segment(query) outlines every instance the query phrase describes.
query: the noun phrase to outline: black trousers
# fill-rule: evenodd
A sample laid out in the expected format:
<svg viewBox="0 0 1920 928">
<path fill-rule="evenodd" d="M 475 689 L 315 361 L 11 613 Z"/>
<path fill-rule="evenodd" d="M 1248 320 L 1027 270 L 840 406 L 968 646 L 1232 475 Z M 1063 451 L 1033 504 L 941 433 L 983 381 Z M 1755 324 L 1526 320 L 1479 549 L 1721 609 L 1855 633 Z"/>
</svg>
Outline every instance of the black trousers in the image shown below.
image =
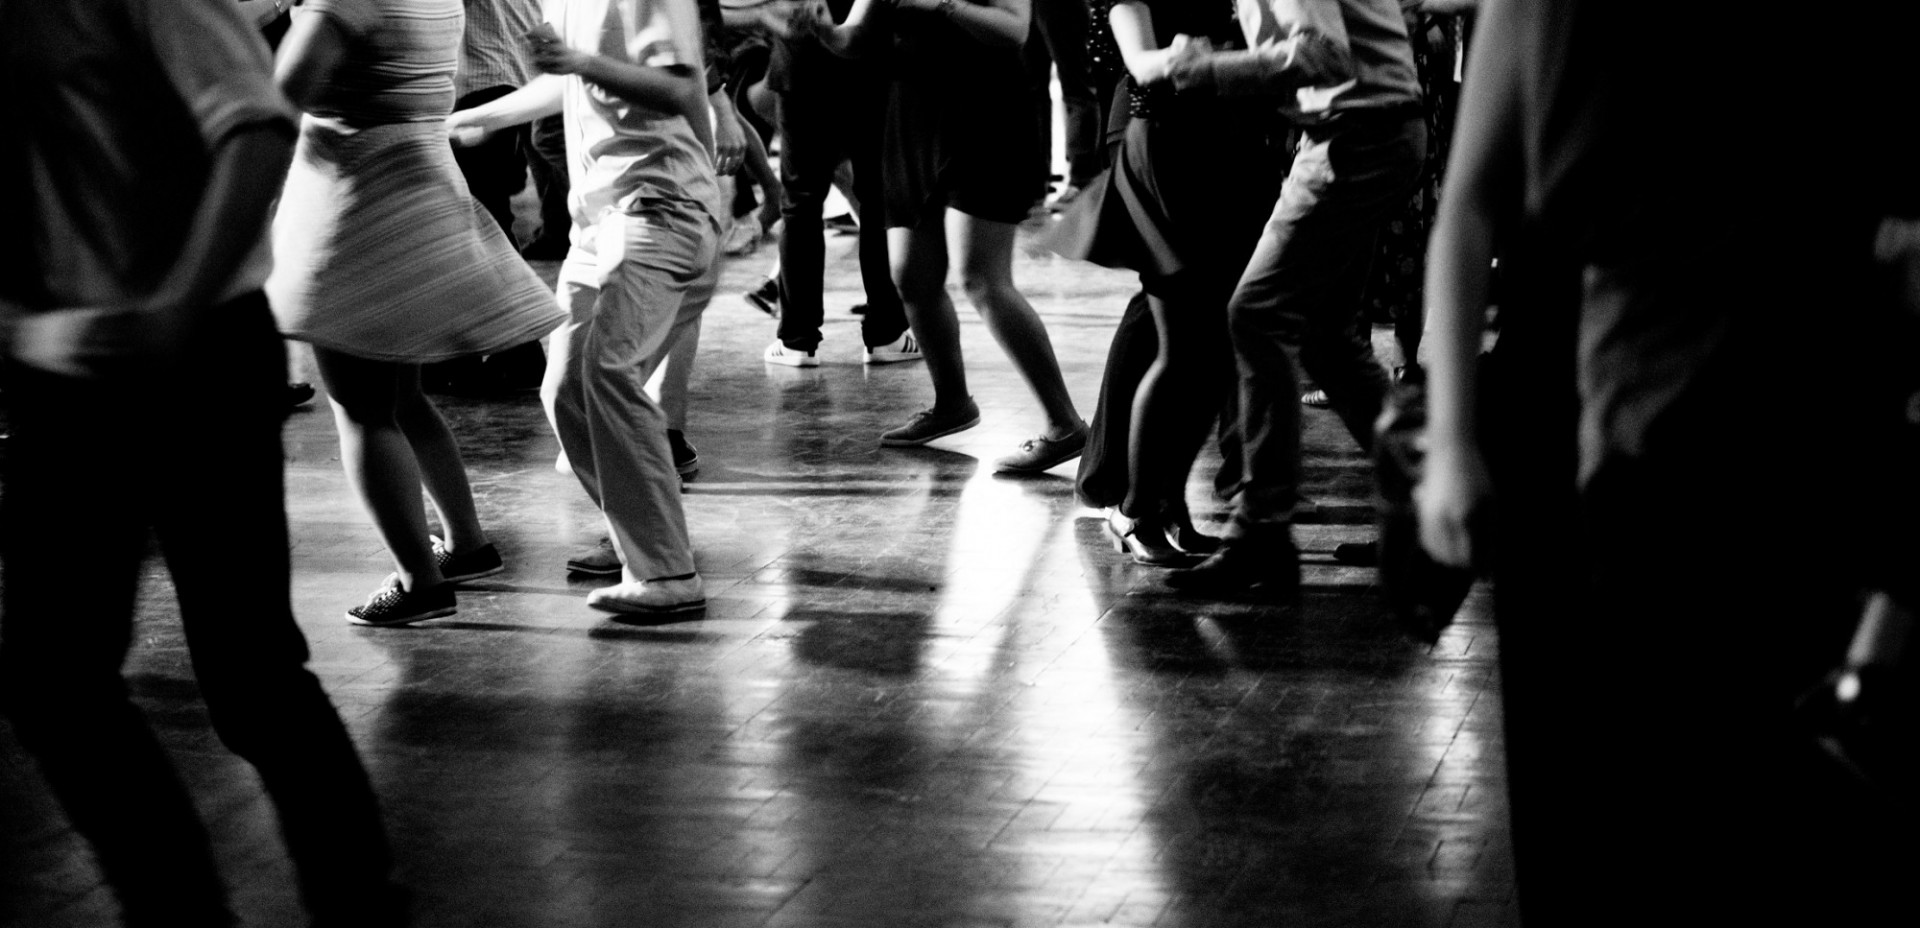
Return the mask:
<svg viewBox="0 0 1920 928">
<path fill-rule="evenodd" d="M 780 242 L 781 315 L 777 335 L 786 346 L 798 350 L 813 351 L 821 340 L 825 250 L 822 209 L 836 171 L 843 162 L 852 162 L 854 193 L 859 212 L 859 261 L 867 308 L 861 323 L 866 346 L 886 345 L 908 329 L 903 306 L 891 280 L 880 166 L 881 132 L 885 118 L 885 81 L 794 81 L 802 88 L 778 94 L 777 122 L 782 143 L 781 170 L 785 196 L 781 207 L 785 230 Z"/>
<path fill-rule="evenodd" d="M 305 901 L 319 925 L 397 924 L 399 893 L 388 884 L 389 854 L 374 794 L 339 715 L 306 665 L 308 647 L 291 611 L 280 429 L 285 410 L 285 354 L 262 294 L 255 293 L 202 314 L 173 363 L 94 378 L 70 377 L 12 366 L 5 379 L 10 418 L 0 551 L 4 556 L 4 614 L 0 618 L 0 703 L 78 831 L 90 841 L 131 925 L 219 925 L 231 923 L 206 837 L 187 792 L 120 675 L 133 635 L 133 606 L 150 535 L 156 535 L 175 584 L 193 667 L 216 733 L 225 745 L 255 766 L 277 810 Z"/>
</svg>

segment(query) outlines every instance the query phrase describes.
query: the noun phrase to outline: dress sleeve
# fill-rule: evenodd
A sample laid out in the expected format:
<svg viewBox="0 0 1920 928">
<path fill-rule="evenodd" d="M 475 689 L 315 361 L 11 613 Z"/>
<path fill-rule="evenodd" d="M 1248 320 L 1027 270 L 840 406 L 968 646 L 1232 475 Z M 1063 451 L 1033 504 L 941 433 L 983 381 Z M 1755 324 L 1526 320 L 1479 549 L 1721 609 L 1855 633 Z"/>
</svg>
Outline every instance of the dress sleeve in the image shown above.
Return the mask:
<svg viewBox="0 0 1920 928">
<path fill-rule="evenodd" d="M 378 27 L 384 17 L 375 0 L 306 0 L 302 5 L 306 15 L 325 13 L 334 17 L 348 34 L 356 38 L 364 36 Z"/>
</svg>

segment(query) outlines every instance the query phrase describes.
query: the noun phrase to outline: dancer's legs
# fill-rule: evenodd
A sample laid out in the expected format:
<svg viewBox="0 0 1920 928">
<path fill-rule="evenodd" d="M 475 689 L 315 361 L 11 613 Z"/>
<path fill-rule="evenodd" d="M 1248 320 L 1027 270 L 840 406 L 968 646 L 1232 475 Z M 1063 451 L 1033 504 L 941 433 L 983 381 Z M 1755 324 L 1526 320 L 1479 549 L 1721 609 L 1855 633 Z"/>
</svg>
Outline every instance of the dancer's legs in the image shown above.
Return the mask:
<svg viewBox="0 0 1920 928">
<path fill-rule="evenodd" d="M 1044 324 L 1025 297 L 1013 286 L 1012 259 L 1017 225 L 984 219 L 951 209 L 946 215 L 946 237 L 953 263 L 960 268 L 962 286 L 998 344 L 1006 352 L 1040 402 L 1047 419 L 1046 437 L 1058 439 L 1084 428 L 1066 386 Z M 927 341 L 922 334 L 923 352 Z"/>
<path fill-rule="evenodd" d="M 421 389 L 420 368 L 416 365 L 401 365 L 397 371 L 396 420 L 411 448 L 427 493 L 439 517 L 448 549 L 457 552 L 472 551 L 489 543 L 478 517 L 463 459 L 457 441 L 443 416 Z"/>
<path fill-rule="evenodd" d="M 946 230 L 935 221 L 916 228 L 897 227 L 888 229 L 888 243 L 895 287 L 903 302 L 910 326 L 919 342 L 935 391 L 934 409 L 938 412 L 957 411 L 970 403 L 957 315 L 946 288 L 948 265 Z"/>
<path fill-rule="evenodd" d="M 402 587 L 409 591 L 435 586 L 443 580 L 430 549 L 422 493 L 422 477 L 415 452 L 398 421 L 401 365 L 358 358 L 325 348 L 315 347 L 316 363 L 332 403 L 340 440 L 342 462 L 348 482 L 373 520 L 395 563 Z"/>
<path fill-rule="evenodd" d="M 1217 302 L 1181 297 L 1192 292 L 1186 281 L 1154 287 L 1160 293 L 1149 293 L 1147 301 L 1158 337 L 1158 354 L 1135 391 L 1127 447 L 1132 478 L 1127 498 L 1120 507 L 1123 514 L 1136 518 L 1155 518 L 1168 508 L 1183 504 L 1186 479 L 1212 425 L 1212 414 L 1233 382 L 1232 352 L 1224 319 L 1224 293 Z"/>
</svg>

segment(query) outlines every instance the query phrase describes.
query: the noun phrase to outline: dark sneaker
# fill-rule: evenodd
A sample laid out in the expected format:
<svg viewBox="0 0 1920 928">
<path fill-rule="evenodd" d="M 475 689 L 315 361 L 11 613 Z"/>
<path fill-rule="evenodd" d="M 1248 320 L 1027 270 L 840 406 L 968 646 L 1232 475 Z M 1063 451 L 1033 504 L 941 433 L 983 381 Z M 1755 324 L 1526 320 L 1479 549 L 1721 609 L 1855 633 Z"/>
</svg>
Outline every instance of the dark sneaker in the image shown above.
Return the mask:
<svg viewBox="0 0 1920 928">
<path fill-rule="evenodd" d="M 684 479 L 694 476 L 699 471 L 699 454 L 697 448 L 686 439 L 683 430 L 668 429 L 667 434 L 673 461 L 677 474 Z"/>
<path fill-rule="evenodd" d="M 1023 442 L 1018 451 L 995 462 L 995 471 L 1001 473 L 1039 473 L 1080 456 L 1086 444 L 1088 433 L 1087 427 L 1083 424 L 1074 431 L 1059 439 L 1051 439 L 1041 436 Z"/>
<path fill-rule="evenodd" d="M 566 567 L 570 573 L 592 576 L 619 576 L 622 571 L 622 564 L 609 538 L 603 537 L 593 546 L 575 553 L 568 558 Z"/>
<path fill-rule="evenodd" d="M 777 318 L 780 314 L 780 304 L 779 287 L 777 278 L 769 278 L 757 288 L 743 295 L 748 303 L 771 317 Z"/>
<path fill-rule="evenodd" d="M 384 586 L 372 594 L 364 605 L 350 608 L 346 612 L 346 618 L 350 623 L 374 626 L 397 626 L 450 615 L 456 613 L 454 589 L 450 583 L 443 583 L 422 590 L 408 591 L 403 588 L 397 575 L 389 575 Z"/>
<path fill-rule="evenodd" d="M 968 429 L 978 424 L 980 417 L 977 405 L 970 397 L 964 407 L 956 411 L 943 413 L 935 408 L 926 409 L 915 414 L 907 424 L 882 434 L 881 441 L 882 446 L 899 447 L 911 447 L 923 445 L 930 441 Z"/>
<path fill-rule="evenodd" d="M 455 553 L 446 548 L 445 543 L 438 536 L 429 536 L 435 561 L 446 582 L 455 583 L 477 579 L 499 573 L 504 570 L 504 563 L 493 544 L 489 543 L 481 548 L 469 552 Z"/>
</svg>

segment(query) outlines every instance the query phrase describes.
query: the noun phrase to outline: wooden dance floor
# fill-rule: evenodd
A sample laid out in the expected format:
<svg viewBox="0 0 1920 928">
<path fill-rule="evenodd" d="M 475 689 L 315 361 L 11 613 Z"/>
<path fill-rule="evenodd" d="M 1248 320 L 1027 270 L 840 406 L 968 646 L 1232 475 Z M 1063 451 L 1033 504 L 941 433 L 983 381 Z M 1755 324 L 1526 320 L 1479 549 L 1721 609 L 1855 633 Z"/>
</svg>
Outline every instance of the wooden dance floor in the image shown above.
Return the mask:
<svg viewBox="0 0 1920 928">
<path fill-rule="evenodd" d="M 325 404 L 294 413 L 285 429 L 295 604 L 320 676 L 353 732 L 378 790 L 419 925 L 677 928 L 1200 928 L 1204 926 L 1507 926 L 1516 924 L 1493 626 L 1480 591 L 1434 649 L 1409 643 L 1392 624 L 1370 570 L 1334 564 L 1334 544 L 1371 537 L 1368 467 L 1329 412 L 1308 410 L 1308 489 L 1321 509 L 1298 533 L 1308 561 L 1300 607 L 1184 599 L 1167 589 L 1161 571 L 1124 562 L 1071 492 L 1071 464 L 1038 478 L 994 477 L 989 463 L 1041 428 L 1037 404 L 969 308 L 960 312 L 981 427 L 913 450 L 880 449 L 877 436 L 932 400 L 923 364 L 862 368 L 852 237 L 830 237 L 826 337 L 816 370 L 763 365 L 773 323 L 740 298 L 772 265 L 772 248 L 732 262 L 705 324 L 689 430 L 703 463 L 684 500 L 711 604 L 703 618 L 647 627 L 618 624 L 584 605 L 593 583 L 566 577 L 565 555 L 601 534 L 597 514 L 572 477 L 554 471 L 557 447 L 534 397 L 441 400 L 464 446 L 479 508 L 509 568 L 461 593 L 458 615 L 396 630 L 353 627 L 342 620 L 392 569 L 374 530 L 347 489 Z M 245 925 L 305 924 L 272 812 L 251 769 L 218 745 L 196 692 L 164 567 L 149 563 L 128 678 L 193 789 Z M 117 905 L 5 723 L 0 721 L 0 925 L 12 928 L 113 925 Z M 1015 277 L 1046 320 L 1076 403 L 1091 417 L 1108 338 L 1133 286 L 1130 276 L 1032 253 L 1025 231 Z M 1209 491 L 1218 453 L 1209 446 L 1188 490 L 1202 528 L 1217 528 L 1224 509 Z"/>
</svg>

